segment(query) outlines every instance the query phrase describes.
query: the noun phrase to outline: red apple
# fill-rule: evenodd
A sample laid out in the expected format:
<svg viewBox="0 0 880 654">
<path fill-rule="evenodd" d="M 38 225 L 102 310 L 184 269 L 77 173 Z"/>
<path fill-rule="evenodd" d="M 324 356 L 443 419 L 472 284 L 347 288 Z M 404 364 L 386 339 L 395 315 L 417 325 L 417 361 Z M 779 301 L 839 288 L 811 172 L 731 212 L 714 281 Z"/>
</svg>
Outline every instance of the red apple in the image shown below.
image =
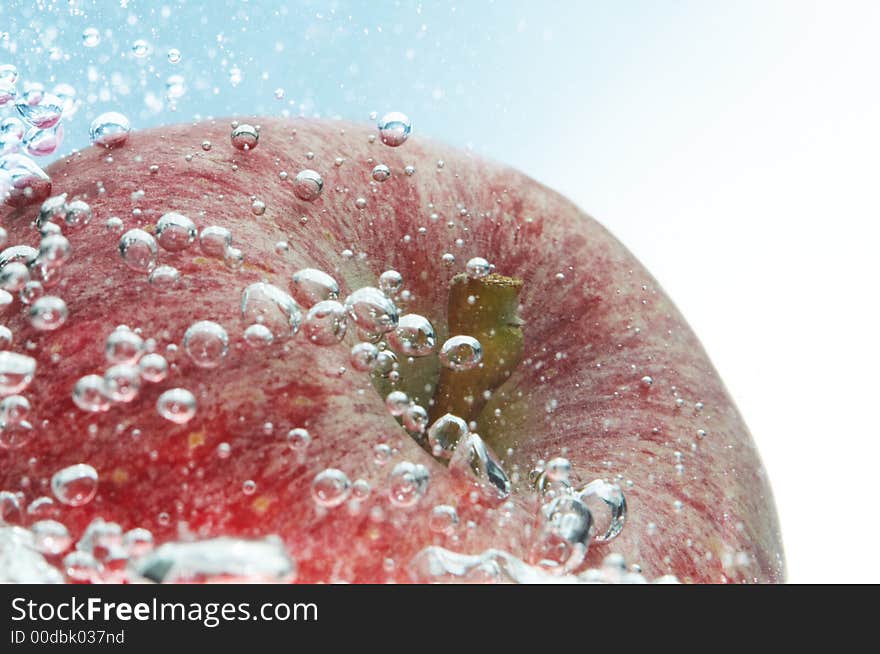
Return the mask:
<svg viewBox="0 0 880 654">
<path fill-rule="evenodd" d="M 64 324 L 49 330 L 60 308 L 50 302 L 36 310 L 16 299 L 4 310 L 14 352 L 37 360 L 36 374 L 25 390 L 32 429 L 8 423 L 0 456 L 0 487 L 6 494 L 6 521 L 59 520 L 76 540 L 94 518 L 151 531 L 156 542 L 277 535 L 298 566 L 298 581 L 429 581 L 431 562 L 466 562 L 431 546 L 470 556 L 492 549 L 531 565 L 525 570 L 574 573 L 624 561 L 650 580 L 669 575 L 692 582 L 779 582 L 784 574 L 779 532 L 770 488 L 747 428 L 697 339 L 656 281 L 610 233 L 564 198 L 510 168 L 418 138 L 392 148 L 363 126 L 314 120 L 253 119 L 260 131 L 255 148 L 233 148 L 228 120 L 179 125 L 133 134 L 121 148 L 88 148 L 50 166 L 51 193 L 91 207 L 89 224 L 63 228 L 71 253 L 43 291 L 64 300 L 68 314 Z M 303 268 L 322 270 L 339 282 L 339 302 L 361 287 L 376 287 L 383 271 L 399 271 L 405 292 L 396 296 L 400 316 L 418 313 L 436 330 L 432 354 L 410 360 L 399 351 L 396 383 L 351 366 L 350 350 L 363 336 L 350 321 L 341 343 L 333 343 L 347 321 L 329 304 L 298 335 L 256 348 L 265 331 L 242 317 L 242 292 L 259 281 L 301 294 L 292 275 Z M 452 412 L 470 422 L 512 483 L 506 499 L 469 472 L 462 442 L 451 465 L 407 432 L 386 406 L 385 395 L 396 389 L 426 410 L 415 422 Z M 99 412 L 84 411 L 71 398 L 79 379 L 108 371 L 104 342 L 118 324 L 138 331 L 170 364 L 166 379 L 134 387 L 117 369 L 116 401 Z M 225 227 L 244 257 L 241 267 L 190 243 L 187 223 L 167 219 L 157 264 L 176 267 L 153 274 L 129 268 L 120 253 L 120 236 L 135 228 L 155 235 L 158 220 L 171 211 L 191 219 L 198 228 Z M 620 535 L 603 543 L 608 517 L 595 497 L 585 499 L 595 521 L 585 561 L 551 537 L 578 526 L 576 489 L 599 479 L 619 486 L 629 509 Z M 10 245 L 41 245 L 34 221 L 49 190 L 45 183 L 0 212 Z M 52 493 L 52 475 L 76 463 L 92 466 L 99 476 L 95 496 L 80 506 L 66 506 Z M 441 365 L 436 352 L 448 336 L 475 336 L 484 348 L 482 367 L 453 372 Z M 174 388 L 189 390 L 198 405 L 188 422 L 169 421 L 156 408 L 160 396 Z M 188 328 L 201 320 L 219 324 L 228 336 L 228 353 L 211 329 L 190 336 L 191 357 L 182 344 Z M 333 473 L 315 479 L 326 469 L 340 470 L 353 486 L 339 506 L 324 506 L 334 501 Z M 479 265 L 465 278 L 466 262 L 480 256 L 496 273 L 479 280 Z M 303 170 L 316 170 L 324 182 L 320 195 L 314 178 L 295 176 Z M 135 236 L 129 258 L 147 257 Z M 302 433 L 306 429 L 311 441 L 305 449 L 293 447 Z M 95 377 L 97 395 L 110 392 Z"/>
</svg>

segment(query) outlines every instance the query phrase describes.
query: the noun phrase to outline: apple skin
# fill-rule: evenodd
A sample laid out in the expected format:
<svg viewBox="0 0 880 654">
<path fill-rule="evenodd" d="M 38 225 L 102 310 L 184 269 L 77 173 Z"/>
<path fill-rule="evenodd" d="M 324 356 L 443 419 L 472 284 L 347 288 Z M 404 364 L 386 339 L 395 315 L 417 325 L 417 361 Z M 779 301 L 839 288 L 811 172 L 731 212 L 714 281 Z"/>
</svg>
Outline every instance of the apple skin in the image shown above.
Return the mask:
<svg viewBox="0 0 880 654">
<path fill-rule="evenodd" d="M 523 279 L 524 361 L 490 401 L 478 426 L 511 470 L 524 477 L 540 461 L 563 455 L 572 462 L 572 480 L 618 479 L 629 505 L 627 524 L 616 540 L 591 545 L 586 563 L 596 566 L 610 552 L 620 553 L 649 579 L 669 574 L 691 582 L 779 582 L 785 577 L 781 541 L 771 490 L 747 428 L 695 335 L 655 280 L 613 236 L 569 201 L 517 171 L 415 136 L 400 148 L 387 147 L 369 127 L 336 121 L 259 119 L 260 142 L 247 153 L 231 147 L 229 120 L 170 126 L 133 134 L 122 148 L 79 151 L 49 168 L 53 193 L 87 201 L 94 212 L 89 226 L 66 233 L 74 250 L 59 284 L 46 292 L 64 297 L 70 311 L 66 325 L 53 332 L 37 332 L 16 300 L 3 319 L 16 336 L 12 349 L 37 356 L 37 375 L 27 391 L 36 436 L 21 449 L 0 451 L 0 489 L 23 491 L 25 503 L 50 494 L 49 479 L 58 468 L 89 462 L 101 475 L 97 496 L 84 507 L 52 506 L 38 517 L 59 519 L 77 536 L 95 516 L 152 531 L 157 541 L 223 535 L 280 535 L 299 565 L 298 581 L 407 582 L 407 563 L 431 543 L 469 554 L 495 547 L 526 558 L 536 509 L 534 493 L 518 488 L 502 508 L 487 505 L 412 440 L 386 410 L 367 373 L 352 370 L 347 360 L 355 329 L 336 347 L 314 347 L 301 336 L 259 351 L 244 344 L 240 305 L 241 289 L 262 279 L 287 290 L 293 271 L 307 267 L 322 269 L 338 279 L 344 296 L 390 268 L 401 272 L 412 296 L 405 311 L 424 314 L 443 332 L 449 281 L 472 256 L 486 257 L 501 274 Z M 120 233 L 104 228 L 109 216 L 121 217 L 126 229 L 150 227 L 168 210 L 191 216 L 200 229 L 211 224 L 227 227 L 246 259 L 239 271 L 201 253 L 197 244 L 181 253 L 159 252 L 159 263 L 177 266 L 182 276 L 174 290 L 161 292 L 123 264 L 117 246 Z M 89 415 L 72 404 L 71 391 L 78 377 L 104 371 L 103 339 L 119 323 L 142 329 L 172 365 L 166 381 L 143 385 L 137 400 Z M 221 367 L 209 371 L 168 350 L 196 320 L 215 320 L 228 330 L 231 348 Z M 316 474 L 330 466 L 371 484 L 371 496 L 330 509 L 317 508 L 309 489 Z M 400 460 L 426 465 L 432 476 L 426 495 L 412 508 L 395 507 L 388 500 L 389 471 Z M 158 416 L 155 405 L 161 391 L 180 385 L 194 392 L 199 408 L 191 422 L 178 426 Z M 40 242 L 32 223 L 39 205 L 0 208 L 8 245 Z M 317 169 L 325 179 L 322 196 L 305 203 L 293 194 L 292 179 L 304 168 Z M 461 524 L 451 537 L 429 530 L 430 507 L 440 504 L 456 505 Z M 294 427 L 307 427 L 313 439 L 305 458 L 290 451 L 284 435 Z M 375 184 L 369 174 L 378 162 L 391 167 L 391 179 Z M 373 449 L 381 442 L 395 448 L 391 462 L 377 463 Z M 263 216 L 252 213 L 252 195 L 267 205 Z M 218 456 L 218 444 L 229 443 L 231 457 Z M 253 495 L 242 492 L 246 479 L 257 483 Z M 443 265 L 442 254 L 454 253 L 454 266 Z M 277 242 L 287 241 L 290 251 L 275 253 Z"/>
</svg>

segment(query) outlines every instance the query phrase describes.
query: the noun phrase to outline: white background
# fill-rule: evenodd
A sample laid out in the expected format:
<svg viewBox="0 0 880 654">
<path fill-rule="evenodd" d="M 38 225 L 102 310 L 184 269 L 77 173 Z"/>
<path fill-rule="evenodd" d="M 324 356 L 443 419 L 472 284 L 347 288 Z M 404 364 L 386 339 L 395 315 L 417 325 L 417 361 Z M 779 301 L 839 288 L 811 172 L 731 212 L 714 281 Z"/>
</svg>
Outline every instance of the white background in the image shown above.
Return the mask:
<svg viewBox="0 0 880 654">
<path fill-rule="evenodd" d="M 627 109 L 604 116 L 607 139 L 585 141 L 574 124 L 565 127 L 566 137 L 548 156 L 548 167 L 573 148 L 602 153 L 588 193 L 583 187 L 580 173 L 559 165 L 547 176 L 612 229 L 634 251 L 671 294 L 706 347 L 753 432 L 772 480 L 782 525 L 791 582 L 880 582 L 879 514 L 880 430 L 874 411 L 880 390 L 878 255 L 880 227 L 880 3 L 831 3 L 783 16 L 769 28 L 783 47 L 761 47 L 757 58 L 744 41 L 742 61 L 717 69 L 715 79 L 695 87 L 689 65 L 702 70 L 702 63 L 668 54 L 644 69 L 644 94 Z M 651 121 L 638 120 L 647 108 Z"/>
</svg>

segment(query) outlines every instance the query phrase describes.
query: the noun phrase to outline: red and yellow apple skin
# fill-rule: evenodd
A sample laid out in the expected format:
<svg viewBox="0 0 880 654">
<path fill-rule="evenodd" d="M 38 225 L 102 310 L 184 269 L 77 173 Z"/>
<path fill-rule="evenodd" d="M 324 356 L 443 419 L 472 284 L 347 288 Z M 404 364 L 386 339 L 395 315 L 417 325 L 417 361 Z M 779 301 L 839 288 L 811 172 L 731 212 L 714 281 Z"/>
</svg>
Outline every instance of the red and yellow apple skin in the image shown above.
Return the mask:
<svg viewBox="0 0 880 654">
<path fill-rule="evenodd" d="M 314 120 L 253 119 L 261 128 L 259 146 L 247 153 L 231 147 L 228 120 L 186 124 L 135 133 L 118 149 L 88 148 L 51 166 L 52 192 L 88 202 L 94 214 L 89 226 L 66 234 L 74 251 L 53 294 L 64 298 L 70 311 L 66 324 L 54 332 L 35 331 L 17 300 L 3 318 L 16 337 L 12 348 L 37 357 L 37 375 L 27 391 L 36 435 L 21 449 L 0 451 L 0 489 L 24 492 L 25 503 L 50 494 L 49 480 L 60 467 L 87 462 L 99 472 L 98 493 L 89 504 L 74 508 L 56 504 L 39 517 L 61 520 L 76 537 L 95 516 L 152 531 L 157 542 L 190 537 L 280 535 L 298 564 L 298 581 L 407 582 L 407 565 L 414 555 L 431 543 L 469 554 L 495 547 L 528 559 L 537 504 L 526 478 L 541 460 L 568 457 L 575 483 L 603 477 L 621 484 L 629 506 L 627 522 L 618 539 L 591 545 L 586 563 L 593 566 L 614 551 L 650 579 L 672 573 L 685 582 L 778 582 L 785 575 L 780 537 L 770 486 L 747 428 L 699 342 L 666 294 L 626 248 L 569 201 L 526 176 L 496 163 L 416 137 L 399 148 L 387 147 L 365 126 Z M 487 505 L 468 481 L 452 475 L 391 418 L 368 374 L 349 367 L 349 348 L 358 340 L 352 328 L 340 346 L 318 348 L 299 336 L 263 350 L 244 344 L 240 300 L 244 287 L 262 279 L 287 290 L 294 270 L 321 268 L 338 279 L 344 296 L 393 268 L 401 273 L 412 296 L 404 310 L 429 317 L 444 338 L 449 281 L 476 255 L 490 260 L 498 273 L 524 281 L 520 298 L 525 342 L 523 360 L 482 411 L 477 427 L 517 479 L 510 503 Z M 177 254 L 159 250 L 159 263 L 177 266 L 182 278 L 173 290 L 162 292 L 124 265 L 118 249 L 119 233 L 104 228 L 110 216 L 149 231 L 168 210 L 186 214 L 201 227 L 228 227 L 246 262 L 236 271 L 193 247 Z M 76 408 L 70 394 L 78 377 L 105 370 L 104 339 L 119 323 L 141 330 L 173 364 L 165 382 L 144 385 L 135 401 L 93 415 Z M 221 367 L 209 371 L 193 365 L 179 346 L 187 326 L 198 320 L 218 321 L 230 334 L 230 350 Z M 310 490 L 314 476 L 329 466 L 370 483 L 370 497 L 331 509 L 317 507 Z M 388 500 L 389 471 L 400 460 L 424 464 L 432 475 L 426 495 L 412 508 L 397 507 Z M 199 410 L 189 423 L 177 426 L 158 415 L 155 402 L 163 389 L 185 387 L 196 395 Z M 30 206 L 0 208 L 9 244 L 38 244 L 36 196 Z M 324 178 L 323 194 L 311 203 L 297 199 L 291 183 L 297 171 L 315 168 Z M 451 537 L 430 531 L 429 510 L 438 503 L 456 506 L 461 522 Z M 284 434 L 295 427 L 306 427 L 313 439 L 304 458 L 289 450 Z M 371 169 L 380 162 L 391 167 L 392 177 L 383 183 L 372 182 Z M 390 462 L 377 463 L 374 447 L 384 442 L 394 449 Z M 251 211 L 254 197 L 267 205 L 262 216 Z M 218 455 L 220 443 L 229 443 L 231 456 Z M 246 480 L 256 482 L 255 493 L 242 492 Z M 289 251 L 275 252 L 278 241 L 287 241 Z"/>
</svg>

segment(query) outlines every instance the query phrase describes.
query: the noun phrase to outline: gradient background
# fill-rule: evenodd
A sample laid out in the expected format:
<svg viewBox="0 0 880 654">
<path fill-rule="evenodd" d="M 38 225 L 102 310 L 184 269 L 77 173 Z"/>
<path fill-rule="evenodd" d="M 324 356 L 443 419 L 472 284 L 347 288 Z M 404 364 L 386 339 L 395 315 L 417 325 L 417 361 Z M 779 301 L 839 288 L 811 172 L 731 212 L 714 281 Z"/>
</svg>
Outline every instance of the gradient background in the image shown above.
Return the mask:
<svg viewBox="0 0 880 654">
<path fill-rule="evenodd" d="M 877 510 L 880 430 L 870 411 L 879 389 L 877 257 L 880 213 L 880 3 L 843 1 L 617 2 L 490 0 L 424 1 L 181 2 L 5 0 L 0 8 L 0 63 L 15 63 L 25 80 L 72 83 L 84 105 L 66 125 L 67 140 L 58 154 L 86 145 L 88 123 L 98 113 L 115 109 L 127 114 L 136 128 L 199 117 L 257 113 L 334 116 L 366 121 L 370 111 L 402 110 L 413 119 L 415 133 L 450 141 L 510 163 L 571 197 L 619 236 L 660 280 L 699 334 L 748 421 L 772 478 L 784 533 L 791 582 L 880 581 Z M 172 108 L 164 97 L 167 77 L 183 75 L 188 89 Z M 86 27 L 98 27 L 103 38 L 96 48 L 83 47 L 81 35 Z M 153 52 L 141 60 L 131 55 L 131 43 L 147 39 Z M 175 66 L 166 61 L 168 48 L 179 48 L 183 59 Z"/>
</svg>

